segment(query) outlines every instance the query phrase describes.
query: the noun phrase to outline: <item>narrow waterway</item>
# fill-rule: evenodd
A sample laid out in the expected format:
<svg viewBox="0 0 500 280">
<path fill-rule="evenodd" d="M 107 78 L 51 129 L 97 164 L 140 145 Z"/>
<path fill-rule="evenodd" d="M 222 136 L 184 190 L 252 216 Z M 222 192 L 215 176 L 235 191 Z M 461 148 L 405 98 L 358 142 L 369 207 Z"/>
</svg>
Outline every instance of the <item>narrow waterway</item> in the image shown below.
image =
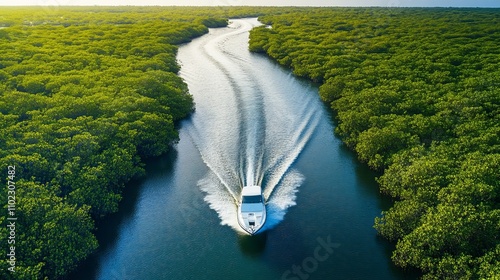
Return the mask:
<svg viewBox="0 0 500 280">
<path fill-rule="evenodd" d="M 196 110 L 192 117 L 181 124 L 179 143 L 171 153 L 148 163 L 147 178 L 128 189 L 119 214 L 111 216 L 108 224 L 101 224 L 99 234 L 102 248 L 77 275 L 83 279 L 173 279 L 177 280 L 190 279 L 294 279 L 413 279 L 390 263 L 390 244 L 377 237 L 372 222 L 385 206 L 374 181 L 374 174 L 356 160 L 334 135 L 331 118 L 318 96 L 317 87 L 305 81 L 299 80 L 265 56 L 248 52 L 248 31 L 260 23 L 255 19 L 232 20 L 228 28 L 211 29 L 210 33 L 181 47 L 178 54 L 182 77 L 187 83 L 196 103 Z M 236 204 L 243 185 L 259 184 L 263 187 L 269 216 L 263 233 L 255 237 L 245 236 L 239 228 L 236 218 Z"/>
</svg>

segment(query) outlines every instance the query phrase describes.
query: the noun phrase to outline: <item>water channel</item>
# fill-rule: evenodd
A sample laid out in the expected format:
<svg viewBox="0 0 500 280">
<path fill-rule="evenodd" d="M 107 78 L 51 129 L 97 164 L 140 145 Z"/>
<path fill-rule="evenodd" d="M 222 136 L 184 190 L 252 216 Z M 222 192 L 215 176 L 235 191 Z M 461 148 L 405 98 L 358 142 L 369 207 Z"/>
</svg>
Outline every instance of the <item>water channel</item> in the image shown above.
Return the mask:
<svg viewBox="0 0 500 280">
<path fill-rule="evenodd" d="M 181 47 L 178 54 L 182 77 L 187 83 L 196 103 L 196 112 L 181 124 L 179 144 L 168 154 L 147 164 L 147 178 L 128 186 L 119 212 L 99 224 L 100 250 L 77 273 L 81 279 L 173 279 L 177 280 L 192 279 L 312 279 L 414 279 L 390 263 L 391 245 L 377 236 L 373 226 L 374 218 L 389 204 L 378 192 L 374 173 L 357 161 L 353 153 L 346 149 L 334 135 L 331 117 L 318 95 L 316 85 L 300 80 L 265 56 L 248 52 L 248 31 L 260 23 L 255 19 L 232 20 L 227 28 L 211 29 L 209 33 Z M 245 236 L 239 228 L 236 218 L 236 204 L 242 185 L 261 184 L 267 201 L 268 219 L 264 233 L 254 237 Z"/>
</svg>

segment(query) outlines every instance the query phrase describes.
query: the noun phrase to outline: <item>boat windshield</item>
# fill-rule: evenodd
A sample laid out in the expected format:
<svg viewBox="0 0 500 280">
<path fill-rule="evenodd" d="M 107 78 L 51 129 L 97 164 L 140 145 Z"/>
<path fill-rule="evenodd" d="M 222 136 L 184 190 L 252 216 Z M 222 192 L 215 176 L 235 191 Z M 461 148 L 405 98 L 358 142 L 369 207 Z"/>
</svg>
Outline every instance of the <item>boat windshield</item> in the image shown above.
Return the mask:
<svg viewBox="0 0 500 280">
<path fill-rule="evenodd" d="M 262 196 L 260 195 L 253 195 L 251 196 L 243 196 L 243 203 L 261 203 L 262 201 Z"/>
</svg>

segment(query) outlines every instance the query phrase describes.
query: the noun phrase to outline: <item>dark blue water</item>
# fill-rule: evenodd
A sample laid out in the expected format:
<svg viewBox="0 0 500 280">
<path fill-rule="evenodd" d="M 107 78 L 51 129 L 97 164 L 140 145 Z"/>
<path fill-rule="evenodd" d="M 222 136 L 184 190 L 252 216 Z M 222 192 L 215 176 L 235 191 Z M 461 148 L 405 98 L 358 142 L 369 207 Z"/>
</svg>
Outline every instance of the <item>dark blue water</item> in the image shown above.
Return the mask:
<svg viewBox="0 0 500 280">
<path fill-rule="evenodd" d="M 100 279 L 400 279 L 413 279 L 390 264 L 390 245 L 376 236 L 372 222 L 385 206 L 374 181 L 374 174 L 356 160 L 334 135 L 330 116 L 318 96 L 317 87 L 295 78 L 287 71 L 263 56 L 247 52 L 248 31 L 259 23 L 254 19 L 233 20 L 228 28 L 212 29 L 210 33 L 180 48 L 178 58 L 182 66 L 181 75 L 188 84 L 196 103 L 196 111 L 190 119 L 182 123 L 179 142 L 174 151 L 148 164 L 147 179 L 128 187 L 120 212 L 100 225 L 101 250 L 82 269 L 81 277 Z M 269 216 L 264 233 L 255 237 L 244 236 L 236 221 L 236 205 L 242 185 L 261 184 L 264 190 Z"/>
</svg>

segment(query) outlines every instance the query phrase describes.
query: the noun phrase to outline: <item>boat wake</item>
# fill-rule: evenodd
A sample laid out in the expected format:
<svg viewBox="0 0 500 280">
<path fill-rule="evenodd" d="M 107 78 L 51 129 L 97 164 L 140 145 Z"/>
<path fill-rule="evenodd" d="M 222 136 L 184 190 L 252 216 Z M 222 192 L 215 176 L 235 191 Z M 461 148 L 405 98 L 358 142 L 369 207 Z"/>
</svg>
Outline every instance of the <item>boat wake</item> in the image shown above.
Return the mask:
<svg viewBox="0 0 500 280">
<path fill-rule="evenodd" d="M 183 127 L 187 132 L 210 171 L 197 183 L 205 195 L 204 199 L 212 209 L 216 211 L 223 225 L 227 225 L 239 232 L 243 232 L 237 221 L 237 208 L 243 186 L 252 185 L 262 185 L 267 211 L 267 220 L 262 231 L 273 228 L 283 220 L 288 208 L 295 205 L 296 194 L 305 179 L 299 171 L 293 168 L 293 164 L 304 149 L 314 133 L 320 119 L 319 113 L 313 109 L 318 101 L 316 96 L 305 97 L 297 91 L 308 85 L 296 86 L 300 82 L 267 59 L 237 47 L 247 43 L 249 30 L 256 24 L 236 20 L 231 24 L 231 28 L 210 30 L 210 34 L 194 41 L 187 47 L 180 50 L 178 57 L 182 65 L 181 76 L 185 79 L 196 102 L 196 110 L 191 119 L 183 123 Z M 282 71 L 283 79 L 271 81 L 267 78 L 266 71 Z"/>
</svg>

